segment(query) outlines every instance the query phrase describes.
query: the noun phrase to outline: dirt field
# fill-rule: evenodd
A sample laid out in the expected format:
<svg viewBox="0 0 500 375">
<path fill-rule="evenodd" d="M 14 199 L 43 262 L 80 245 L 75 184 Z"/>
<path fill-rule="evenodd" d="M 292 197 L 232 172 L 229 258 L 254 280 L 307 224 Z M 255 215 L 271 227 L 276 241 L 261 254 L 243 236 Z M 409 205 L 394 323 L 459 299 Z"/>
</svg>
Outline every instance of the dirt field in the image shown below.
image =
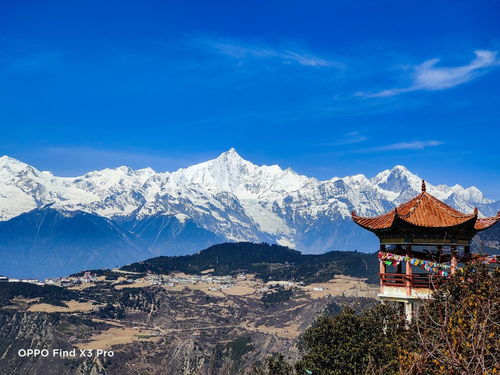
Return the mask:
<svg viewBox="0 0 500 375">
<path fill-rule="evenodd" d="M 361 279 L 340 275 L 327 282 L 323 283 L 316 283 L 305 286 L 294 286 L 305 291 L 313 299 L 323 298 L 329 296 L 340 296 L 369 297 L 376 298 L 378 291 L 377 286 L 367 284 Z M 232 279 L 235 285 L 230 288 L 224 289 L 219 289 L 220 284 L 197 283 L 193 284 L 188 283 L 171 286 L 161 285 L 164 289 L 172 291 L 181 291 L 185 289 L 199 290 L 209 295 L 220 297 L 225 295 L 246 296 L 253 298 L 257 298 L 259 293 L 257 292 L 263 284 L 248 274 L 246 280 Z M 122 285 L 116 285 L 114 289 L 137 288 L 152 286 L 151 282 L 144 279 L 138 279 L 137 283 Z M 290 287 L 289 281 L 270 281 L 266 285 L 281 285 L 285 287 Z M 174 276 L 183 277 L 187 277 L 184 273 L 179 273 Z M 206 270 L 207 272 L 213 270 Z"/>
<path fill-rule="evenodd" d="M 140 274 L 137 272 L 135 272 L 122 270 L 118 268 L 115 268 L 111 270 L 114 272 L 126 274 L 135 275 Z"/>
<path fill-rule="evenodd" d="M 215 271 L 213 268 L 211 269 L 209 269 L 201 271 L 201 274 L 207 274 Z"/>
<path fill-rule="evenodd" d="M 115 287 L 114 288 L 118 290 L 129 288 L 136 288 L 147 287 L 153 285 L 148 281 L 144 280 L 140 280 L 136 283 L 119 285 L 115 285 Z"/>
<path fill-rule="evenodd" d="M 239 296 L 255 294 L 256 290 L 248 285 L 236 285 L 232 287 L 227 289 L 222 290 L 223 293 L 229 295 L 234 295 Z"/>
<path fill-rule="evenodd" d="M 302 288 L 314 299 L 321 298 L 329 295 L 336 296 L 340 296 L 369 297 L 376 298 L 379 288 L 375 286 L 367 284 L 361 279 L 345 276 L 336 276 L 335 278 L 325 283 L 317 283 L 308 285 Z M 314 290 L 316 289 L 324 289 L 322 290 Z"/>
<path fill-rule="evenodd" d="M 159 339 L 159 337 L 139 337 L 142 336 L 149 336 L 153 334 L 153 331 L 143 329 L 123 327 L 113 327 L 97 335 L 92 336 L 90 342 L 77 344 L 77 347 L 81 349 L 101 349 L 105 350 L 110 349 L 113 345 L 126 344 L 138 341 L 154 341 Z"/>
<path fill-rule="evenodd" d="M 80 284 L 75 286 L 70 287 L 67 289 L 72 290 L 83 290 L 87 288 L 96 286 L 96 284 L 91 282 L 91 283 Z"/>
<path fill-rule="evenodd" d="M 94 305 L 90 302 L 85 302 L 83 303 L 72 300 L 70 301 L 64 301 L 69 307 L 55 306 L 44 303 L 35 304 L 29 307 L 28 311 L 33 312 L 45 312 L 49 313 L 56 312 L 87 312 L 96 309 L 99 305 Z"/>
<path fill-rule="evenodd" d="M 300 333 L 299 324 L 295 323 L 291 323 L 283 327 L 268 326 L 262 325 L 256 326 L 252 324 L 244 324 L 245 328 L 251 331 L 266 333 L 289 339 L 292 339 L 298 337 Z"/>
</svg>

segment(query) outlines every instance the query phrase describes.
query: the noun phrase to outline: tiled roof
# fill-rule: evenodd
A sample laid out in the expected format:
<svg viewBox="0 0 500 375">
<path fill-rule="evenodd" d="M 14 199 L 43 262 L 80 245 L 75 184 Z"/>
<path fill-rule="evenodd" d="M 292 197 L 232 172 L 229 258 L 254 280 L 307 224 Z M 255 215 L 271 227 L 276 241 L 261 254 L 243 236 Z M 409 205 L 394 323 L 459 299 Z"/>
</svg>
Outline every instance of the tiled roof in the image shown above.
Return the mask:
<svg viewBox="0 0 500 375">
<path fill-rule="evenodd" d="M 474 229 L 478 231 L 483 230 L 493 225 L 500 220 L 500 216 L 488 218 L 477 218 L 477 209 L 471 214 L 465 214 L 453 208 L 426 192 L 425 183 L 422 183 L 422 191 L 419 195 L 407 202 L 402 204 L 395 209 L 382 215 L 375 217 L 363 217 L 357 216 L 353 211 L 352 216 L 353 221 L 359 225 L 369 230 L 381 230 L 391 228 L 396 220 L 400 220 L 419 227 L 438 228 L 445 228 L 454 227 L 470 221 L 474 221 Z"/>
<path fill-rule="evenodd" d="M 376 217 L 361 217 L 356 215 L 354 211 L 352 213 L 352 218 L 354 222 L 363 227 L 367 229 L 371 229 L 375 230 L 382 229 L 386 229 L 391 227 L 393 223 L 396 214 L 394 209 L 393 211 L 387 213 Z"/>
<path fill-rule="evenodd" d="M 497 214 L 497 217 L 481 218 L 477 219 L 476 224 L 475 222 L 474 229 L 475 229 L 479 231 L 486 229 L 492 226 L 498 222 L 500 221 L 500 212 L 498 216 Z"/>
</svg>

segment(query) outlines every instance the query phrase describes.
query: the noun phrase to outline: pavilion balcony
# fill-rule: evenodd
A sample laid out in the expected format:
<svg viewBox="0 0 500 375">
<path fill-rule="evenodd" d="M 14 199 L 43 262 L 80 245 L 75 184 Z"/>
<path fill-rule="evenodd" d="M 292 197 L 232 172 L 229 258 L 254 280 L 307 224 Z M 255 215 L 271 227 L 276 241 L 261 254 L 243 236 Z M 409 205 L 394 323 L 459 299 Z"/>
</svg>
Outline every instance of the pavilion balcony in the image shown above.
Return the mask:
<svg viewBox="0 0 500 375">
<path fill-rule="evenodd" d="M 445 278 L 441 276 L 433 274 L 417 273 L 410 274 L 396 273 L 380 273 L 380 278 L 381 286 L 392 287 L 397 287 L 415 289 L 427 289 L 434 290 L 438 288 Z"/>
</svg>

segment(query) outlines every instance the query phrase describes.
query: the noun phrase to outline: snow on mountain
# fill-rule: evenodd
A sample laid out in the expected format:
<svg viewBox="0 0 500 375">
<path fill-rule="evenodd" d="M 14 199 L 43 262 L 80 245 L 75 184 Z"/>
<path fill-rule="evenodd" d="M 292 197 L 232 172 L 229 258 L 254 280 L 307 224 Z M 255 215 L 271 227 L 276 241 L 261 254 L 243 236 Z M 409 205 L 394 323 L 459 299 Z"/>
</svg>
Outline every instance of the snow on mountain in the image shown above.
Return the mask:
<svg viewBox="0 0 500 375">
<path fill-rule="evenodd" d="M 138 170 L 122 167 L 92 172 L 73 178 L 54 177 L 50 172 L 41 172 L 26 164 L 6 156 L 0 158 L 0 219 L 4 221 L 36 208 L 52 203 L 55 209 L 70 211 L 79 210 L 113 219 L 140 220 L 154 216 L 174 216 L 183 222 L 188 219 L 199 227 L 224 239 L 275 242 L 311 252 L 318 252 L 338 248 L 356 248 L 369 242 L 369 234 L 361 234 L 351 223 L 349 217 L 352 209 L 361 215 L 377 215 L 420 193 L 421 179 L 400 165 L 381 172 L 371 179 L 361 174 L 323 181 L 300 175 L 289 169 L 284 170 L 278 166 L 258 166 L 242 158 L 233 148 L 215 159 L 171 172 L 158 173 L 149 168 Z M 427 183 L 428 192 L 464 212 L 471 212 L 475 206 L 485 215 L 492 215 L 499 203 L 488 199 L 475 187 L 432 185 Z"/>
</svg>

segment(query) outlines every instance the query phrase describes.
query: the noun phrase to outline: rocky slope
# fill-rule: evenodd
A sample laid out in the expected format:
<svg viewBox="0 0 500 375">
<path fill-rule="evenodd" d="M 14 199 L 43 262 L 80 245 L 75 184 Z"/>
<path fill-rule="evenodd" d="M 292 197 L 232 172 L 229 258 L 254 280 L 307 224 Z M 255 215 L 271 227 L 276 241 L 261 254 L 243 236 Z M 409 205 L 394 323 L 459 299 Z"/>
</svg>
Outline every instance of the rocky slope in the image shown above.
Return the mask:
<svg viewBox="0 0 500 375">
<path fill-rule="evenodd" d="M 31 290 L 30 299 L 23 298 L 23 291 L 11 291 L 9 300 L 0 305 L 0 369 L 3 374 L 21 374 L 124 375 L 131 374 L 210 375 L 254 374 L 252 366 L 262 361 L 273 352 L 282 352 L 296 359 L 299 353 L 298 339 L 300 335 L 314 320 L 319 312 L 329 307 L 337 300 L 333 297 L 312 298 L 306 293 L 294 289 L 289 299 L 268 304 L 263 302 L 263 293 L 255 291 L 248 294 L 201 291 L 190 285 L 184 288 L 166 288 L 158 286 L 150 286 L 123 288 L 110 282 L 102 281 L 79 292 L 79 301 L 92 303 L 93 311 L 68 310 L 61 312 L 39 312 L 32 310 L 40 304 L 36 297 L 37 290 Z M 27 348 L 52 350 L 58 348 L 65 350 L 76 349 L 77 356 L 65 358 L 55 356 L 23 358 L 18 356 L 18 350 Z M 79 348 L 113 350 L 114 357 L 97 356 L 94 350 L 91 358 L 79 357 Z M 51 291 L 53 302 L 66 302 L 66 291 Z M 0 289 L 22 287 L 22 283 L 2 283 Z M 118 317 L 109 313 L 118 310 L 122 312 Z"/>
</svg>

